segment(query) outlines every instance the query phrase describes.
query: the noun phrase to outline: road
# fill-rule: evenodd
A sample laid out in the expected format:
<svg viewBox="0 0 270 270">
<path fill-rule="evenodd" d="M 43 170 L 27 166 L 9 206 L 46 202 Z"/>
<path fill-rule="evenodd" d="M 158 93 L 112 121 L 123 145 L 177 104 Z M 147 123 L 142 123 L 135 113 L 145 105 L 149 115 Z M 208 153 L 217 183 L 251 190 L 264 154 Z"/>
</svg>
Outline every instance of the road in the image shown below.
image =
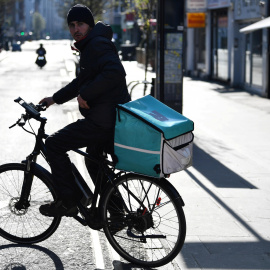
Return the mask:
<svg viewBox="0 0 270 270">
<path fill-rule="evenodd" d="M 168 180 L 177 188 L 185 202 L 184 210 L 187 222 L 187 237 L 182 251 L 173 262 L 175 267 L 170 264 L 159 269 L 226 270 L 252 269 L 257 270 L 270 269 L 270 234 L 269 181 L 270 173 L 269 162 L 270 140 L 270 100 L 253 94 L 216 83 L 184 78 L 183 94 L 184 98 L 183 114 L 195 122 L 194 159 L 193 166 L 186 170 L 172 175 Z M 50 95 L 75 76 L 73 63 L 68 41 L 56 42 L 49 41 L 43 44 L 48 52 L 48 64 L 41 71 L 35 64 L 35 49 L 39 47 L 38 42 L 25 44 L 21 53 L 7 53 L 4 60 L 0 58 L 0 89 L 1 93 L 0 106 L 1 141 L 0 148 L 0 162 L 23 160 L 30 151 L 32 146 L 32 137 L 18 128 L 8 129 L 20 116 L 22 109 L 12 101 L 19 95 L 28 101 L 37 102 L 45 95 Z M 0 238 L 0 269 L 47 269 L 51 270 L 58 269 L 109 269 L 123 270 L 137 269 L 121 259 L 108 245 L 103 235 L 80 225 L 74 219 L 64 218 L 59 228 L 48 240 L 31 247 L 20 247 Z M 71 102 L 66 106 L 54 106 L 44 113 L 48 119 L 47 134 L 57 130 L 79 116 L 76 112 L 76 102 Z M 128 82 L 138 79 L 144 79 L 144 71 L 134 62 L 124 62 Z M 134 99 L 142 97 L 142 87 L 138 87 L 134 93 Z M 84 171 L 83 162 L 76 160 L 82 173 Z M 149 73 L 149 82 L 153 74 Z"/>
<path fill-rule="evenodd" d="M 0 108 L 1 137 L 0 152 L 0 164 L 13 161 L 20 162 L 30 153 L 34 145 L 33 137 L 18 127 L 10 128 L 17 120 L 24 111 L 18 104 L 14 103 L 14 99 L 20 96 L 27 102 L 38 103 L 43 97 L 52 95 L 57 90 L 74 78 L 75 72 L 72 53 L 69 46 L 69 40 L 64 41 L 43 41 L 44 46 L 47 52 L 47 64 L 42 70 L 35 65 L 35 51 L 39 46 L 38 42 L 25 43 L 22 47 L 22 52 L 9 52 L 5 54 L 6 58 L 0 60 L 0 89 L 1 93 Z M 100 269 L 139 269 L 125 261 L 112 249 L 102 232 L 95 231 L 81 225 L 73 219 L 64 217 L 57 231 L 47 240 L 32 246 L 20 246 L 0 238 L 0 269 L 42 269 L 52 270 L 57 269 L 81 269 L 85 270 Z M 80 117 L 78 113 L 76 99 L 62 106 L 54 105 L 42 114 L 48 119 L 46 133 L 50 134 Z M 87 180 L 89 177 L 81 159 L 69 154 Z M 170 264 L 161 269 L 180 269 Z M 39 163 L 49 169 L 47 164 L 40 158 Z"/>
</svg>

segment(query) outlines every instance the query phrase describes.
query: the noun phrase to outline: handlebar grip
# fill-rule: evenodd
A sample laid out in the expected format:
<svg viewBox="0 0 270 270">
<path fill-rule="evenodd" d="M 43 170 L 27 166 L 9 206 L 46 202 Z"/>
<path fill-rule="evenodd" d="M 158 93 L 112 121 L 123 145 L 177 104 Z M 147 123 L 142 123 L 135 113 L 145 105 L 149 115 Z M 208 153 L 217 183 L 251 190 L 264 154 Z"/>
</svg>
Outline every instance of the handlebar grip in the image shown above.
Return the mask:
<svg viewBox="0 0 270 270">
<path fill-rule="evenodd" d="M 46 109 L 48 105 L 47 101 L 45 101 L 40 104 L 42 107 L 46 107 Z"/>
</svg>

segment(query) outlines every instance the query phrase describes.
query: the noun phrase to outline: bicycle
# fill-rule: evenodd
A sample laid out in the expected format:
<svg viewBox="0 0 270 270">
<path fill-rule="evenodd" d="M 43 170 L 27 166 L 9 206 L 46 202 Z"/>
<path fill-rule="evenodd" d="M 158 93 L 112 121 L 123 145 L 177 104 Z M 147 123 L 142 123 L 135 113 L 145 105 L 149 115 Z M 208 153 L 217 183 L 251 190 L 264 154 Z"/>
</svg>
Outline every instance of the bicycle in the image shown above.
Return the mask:
<svg viewBox="0 0 270 270">
<path fill-rule="evenodd" d="M 81 224 L 96 230 L 103 231 L 113 248 L 126 260 L 137 265 L 148 267 L 158 267 L 166 264 L 173 260 L 180 252 L 184 243 L 186 232 L 186 223 L 183 209 L 184 203 L 181 197 L 174 187 L 164 178 L 159 179 L 135 173 L 115 170 L 115 160 L 109 158 L 107 154 L 102 154 L 100 159 L 93 159 L 87 152 L 77 149 L 73 151 L 99 165 L 98 176 L 107 176 L 106 190 L 100 191 L 97 184 L 92 192 L 73 163 L 72 164 L 73 173 L 77 184 L 81 192 L 81 198 L 78 204 L 79 215 L 73 217 Z M 52 235 L 58 227 L 61 220 L 61 216 L 53 217 L 42 216 L 39 212 L 40 205 L 54 201 L 57 197 L 57 192 L 50 172 L 37 163 L 37 158 L 40 154 L 47 161 L 44 141 L 48 136 L 45 131 L 46 118 L 41 116 L 40 112 L 46 110 L 46 104 L 36 105 L 26 102 L 20 97 L 14 100 L 24 108 L 25 112 L 11 128 L 17 125 L 36 137 L 33 151 L 20 163 L 9 163 L 0 166 L 0 235 L 7 240 L 21 244 L 31 244 L 43 241 Z M 33 129 L 30 122 L 33 119 L 40 122 L 37 134 Z M 32 131 L 25 128 L 26 122 L 30 125 Z"/>
</svg>

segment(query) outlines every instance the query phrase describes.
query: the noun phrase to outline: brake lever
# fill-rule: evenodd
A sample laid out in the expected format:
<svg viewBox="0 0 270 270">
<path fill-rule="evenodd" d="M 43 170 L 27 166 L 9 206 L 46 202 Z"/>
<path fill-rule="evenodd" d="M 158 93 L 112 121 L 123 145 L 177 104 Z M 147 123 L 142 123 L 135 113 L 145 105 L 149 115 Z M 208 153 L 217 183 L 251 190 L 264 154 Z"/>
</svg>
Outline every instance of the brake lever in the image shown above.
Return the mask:
<svg viewBox="0 0 270 270">
<path fill-rule="evenodd" d="M 13 128 L 14 127 L 19 124 L 19 123 L 21 119 L 22 118 L 18 119 L 16 123 L 9 127 L 9 129 Z"/>
<path fill-rule="evenodd" d="M 13 128 L 14 127 L 17 125 L 17 121 L 16 123 L 9 127 L 9 129 Z"/>
<path fill-rule="evenodd" d="M 16 126 L 17 125 L 21 126 L 21 127 L 25 125 L 26 124 L 27 116 L 23 114 L 22 113 L 21 118 L 18 119 L 16 123 L 9 127 L 9 129 L 10 129 Z"/>
</svg>

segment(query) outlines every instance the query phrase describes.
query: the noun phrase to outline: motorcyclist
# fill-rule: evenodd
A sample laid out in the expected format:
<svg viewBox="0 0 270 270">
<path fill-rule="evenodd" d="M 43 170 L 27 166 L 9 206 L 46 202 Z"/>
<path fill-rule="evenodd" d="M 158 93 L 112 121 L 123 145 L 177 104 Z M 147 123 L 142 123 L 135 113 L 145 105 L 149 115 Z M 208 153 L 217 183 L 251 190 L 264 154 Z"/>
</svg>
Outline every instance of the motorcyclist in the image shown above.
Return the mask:
<svg viewBox="0 0 270 270">
<path fill-rule="evenodd" d="M 45 56 L 46 52 L 45 47 L 44 49 L 43 44 L 40 44 L 40 46 L 36 51 L 36 53 L 40 56 Z"/>
<path fill-rule="evenodd" d="M 40 44 L 40 46 L 36 51 L 36 52 L 38 55 L 35 63 L 41 68 L 47 63 L 45 56 L 46 52 L 45 47 L 44 49 L 43 44 Z"/>
</svg>

